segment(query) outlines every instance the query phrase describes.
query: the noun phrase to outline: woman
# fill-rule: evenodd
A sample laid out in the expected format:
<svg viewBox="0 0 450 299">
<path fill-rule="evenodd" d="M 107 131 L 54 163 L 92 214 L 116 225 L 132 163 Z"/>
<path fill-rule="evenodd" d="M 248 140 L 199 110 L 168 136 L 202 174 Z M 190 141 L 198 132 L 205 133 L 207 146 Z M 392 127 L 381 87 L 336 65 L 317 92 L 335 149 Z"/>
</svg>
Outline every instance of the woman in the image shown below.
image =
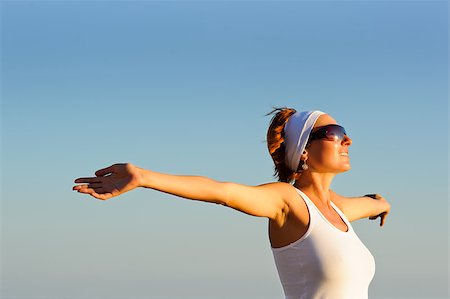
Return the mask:
<svg viewBox="0 0 450 299">
<path fill-rule="evenodd" d="M 265 217 L 269 219 L 269 236 L 276 264 L 286 298 L 326 298 L 331 299 L 351 298 L 360 299 L 368 297 L 368 287 L 373 277 L 375 266 L 373 257 L 353 231 L 350 222 L 361 218 L 380 219 L 381 227 L 390 209 L 389 203 L 380 195 L 371 195 L 355 198 L 346 198 L 335 193 L 329 189 L 334 176 L 350 169 L 348 151 L 352 141 L 341 126 L 329 115 L 319 111 L 307 111 L 301 112 L 288 108 L 276 108 L 270 114 L 274 114 L 267 135 L 268 148 L 275 165 L 275 173 L 280 181 L 256 186 L 249 186 L 227 182 L 219 182 L 205 177 L 172 175 L 159 173 L 137 167 L 131 164 L 116 164 L 96 172 L 96 177 L 76 179 L 73 189 L 102 200 L 108 199 L 138 187 L 149 188 L 189 199 L 221 204 L 253 216 Z"/>
</svg>

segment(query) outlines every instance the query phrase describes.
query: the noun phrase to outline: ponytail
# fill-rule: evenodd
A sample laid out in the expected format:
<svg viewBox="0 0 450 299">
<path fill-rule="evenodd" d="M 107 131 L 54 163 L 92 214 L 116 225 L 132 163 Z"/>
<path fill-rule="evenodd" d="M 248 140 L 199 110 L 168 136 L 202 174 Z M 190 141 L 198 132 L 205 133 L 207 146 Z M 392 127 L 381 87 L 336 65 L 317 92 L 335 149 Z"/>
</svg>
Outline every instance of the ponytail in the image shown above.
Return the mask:
<svg viewBox="0 0 450 299">
<path fill-rule="evenodd" d="M 285 126 L 290 117 L 297 111 L 292 108 L 282 107 L 284 108 L 275 108 L 265 116 L 273 115 L 267 134 L 267 144 L 269 152 L 273 160 L 274 164 L 274 176 L 278 177 L 278 181 L 290 183 L 298 179 L 301 173 L 299 171 L 295 172 L 289 169 L 285 161 L 285 145 L 284 141 L 285 136 L 284 131 Z"/>
</svg>

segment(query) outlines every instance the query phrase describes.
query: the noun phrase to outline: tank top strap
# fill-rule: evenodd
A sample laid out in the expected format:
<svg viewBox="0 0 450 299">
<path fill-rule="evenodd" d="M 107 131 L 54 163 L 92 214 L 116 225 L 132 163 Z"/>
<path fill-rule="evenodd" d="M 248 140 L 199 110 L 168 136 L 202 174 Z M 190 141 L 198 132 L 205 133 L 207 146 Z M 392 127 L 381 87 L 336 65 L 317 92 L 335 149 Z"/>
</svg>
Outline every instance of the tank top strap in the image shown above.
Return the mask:
<svg viewBox="0 0 450 299">
<path fill-rule="evenodd" d="M 311 223 L 314 223 L 316 221 L 314 220 L 316 217 L 320 217 L 320 213 L 315 205 L 307 195 L 299 189 L 297 188 L 295 188 L 300 196 L 302 198 L 306 205 L 308 209 L 309 214 L 311 219 L 310 218 Z"/>
<path fill-rule="evenodd" d="M 350 222 L 343 212 L 340 209 L 333 201 L 330 201 L 330 202 L 334 209 L 339 215 L 341 218 L 345 223 L 347 225 L 348 229 L 349 232 L 354 230 L 353 229 L 352 226 Z"/>
<path fill-rule="evenodd" d="M 318 210 L 314 203 L 311 200 L 304 192 L 297 188 L 295 188 L 300 195 L 302 197 L 306 204 L 311 214 L 311 211 L 318 212 Z"/>
</svg>

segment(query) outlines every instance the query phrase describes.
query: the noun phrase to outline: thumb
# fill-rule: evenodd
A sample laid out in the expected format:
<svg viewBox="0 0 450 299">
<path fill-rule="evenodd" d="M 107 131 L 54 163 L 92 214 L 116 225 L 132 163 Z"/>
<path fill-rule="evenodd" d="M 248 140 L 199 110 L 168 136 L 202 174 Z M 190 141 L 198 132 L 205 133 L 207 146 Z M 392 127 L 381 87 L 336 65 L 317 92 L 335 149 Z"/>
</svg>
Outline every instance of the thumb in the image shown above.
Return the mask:
<svg viewBox="0 0 450 299">
<path fill-rule="evenodd" d="M 96 171 L 95 174 L 97 177 L 107 175 L 105 174 L 113 173 L 114 171 L 114 165 L 112 165 L 110 166 Z"/>
</svg>

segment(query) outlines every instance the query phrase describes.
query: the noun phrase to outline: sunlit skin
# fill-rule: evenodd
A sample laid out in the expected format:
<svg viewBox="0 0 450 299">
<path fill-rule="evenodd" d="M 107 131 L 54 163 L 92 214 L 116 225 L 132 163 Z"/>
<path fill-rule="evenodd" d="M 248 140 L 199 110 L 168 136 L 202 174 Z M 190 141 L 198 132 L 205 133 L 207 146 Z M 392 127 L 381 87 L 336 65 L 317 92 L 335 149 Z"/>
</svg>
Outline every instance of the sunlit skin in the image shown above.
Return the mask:
<svg viewBox="0 0 450 299">
<path fill-rule="evenodd" d="M 132 190 L 139 187 L 149 188 L 187 199 L 196 200 L 224 205 L 249 215 L 260 217 L 265 217 L 269 219 L 269 237 L 273 247 L 280 247 L 291 243 L 299 238 L 307 230 L 309 221 L 309 214 L 305 203 L 298 198 L 298 194 L 290 184 L 281 182 L 268 183 L 256 186 L 250 186 L 229 182 L 220 182 L 206 177 L 196 176 L 166 174 L 144 169 L 128 163 L 119 163 L 97 171 L 94 176 L 75 179 L 76 186 L 72 189 L 101 200 L 106 200 Z M 343 212 L 348 219 L 352 221 L 364 218 L 375 219 L 380 218 L 380 226 L 384 225 L 386 217 L 390 210 L 390 205 L 383 197 L 377 194 L 372 197 L 365 196 L 349 198 L 338 195 L 329 188 L 335 175 L 350 170 L 349 148 L 352 143 L 351 137 L 346 136 L 342 141 L 324 140 L 320 139 L 311 141 L 301 156 L 301 160 L 306 160 L 308 167 L 293 185 L 307 194 L 327 219 L 340 230 L 347 231 L 347 226 L 330 204 L 332 200 Z M 320 116 L 315 125 L 313 130 L 326 125 L 338 123 L 330 116 L 326 114 Z"/>
<path fill-rule="evenodd" d="M 312 197 L 318 197 L 315 199 L 320 200 L 332 210 L 333 210 L 329 204 L 330 196 L 329 189 L 333 179 L 338 174 L 350 170 L 349 148 L 352 143 L 351 137 L 346 136 L 342 141 L 335 141 L 319 139 L 311 142 L 307 147 L 301 157 L 301 160 L 306 161 L 308 169 L 303 172 L 299 180 L 295 182 L 295 186 L 304 191 L 307 195 L 311 194 Z M 318 128 L 331 124 L 338 124 L 329 114 L 324 114 L 319 117 L 312 131 Z"/>
<path fill-rule="evenodd" d="M 327 197 L 327 190 L 329 190 L 332 180 L 336 174 L 350 170 L 350 148 L 352 141 L 349 136 L 345 136 L 345 138 L 340 142 L 325 140 L 313 140 L 306 149 L 306 153 L 302 155 L 301 159 L 307 161 L 309 169 L 303 173 L 299 181 L 296 182 L 295 186 L 307 192 L 304 193 L 318 194 L 320 199 L 329 206 L 329 199 L 333 195 L 333 202 L 343 200 L 332 192 Z M 383 226 L 390 207 L 383 197 L 378 194 L 372 194 L 373 197 L 386 205 L 387 211 L 376 216 L 370 216 L 369 219 L 373 220 L 380 217 L 380 225 Z M 320 116 L 315 125 L 313 131 L 318 128 L 332 124 L 338 124 L 334 118 L 327 114 Z"/>
<path fill-rule="evenodd" d="M 351 166 L 348 154 L 352 140 L 346 135 L 342 141 L 335 141 L 319 139 L 312 141 L 307 147 L 301 157 L 301 160 L 306 162 L 308 169 L 303 171 L 301 177 L 295 182 L 294 186 L 306 193 L 319 209 L 324 216 L 335 226 L 343 231 L 347 231 L 348 227 L 330 204 L 331 199 L 339 205 L 333 196 L 330 188 L 333 178 L 338 174 L 349 170 Z M 289 230 L 280 230 L 270 226 L 272 232 L 271 237 L 272 243 L 278 246 L 282 246 L 286 243 L 288 244 L 296 240 L 298 235 L 303 235 L 308 228 L 307 223 L 302 227 L 294 226 Z M 324 126 L 338 123 L 330 116 L 326 114 L 319 117 L 312 131 Z M 298 218 L 303 219 L 309 222 L 309 218 L 308 211 L 304 208 L 298 211 Z"/>
</svg>

